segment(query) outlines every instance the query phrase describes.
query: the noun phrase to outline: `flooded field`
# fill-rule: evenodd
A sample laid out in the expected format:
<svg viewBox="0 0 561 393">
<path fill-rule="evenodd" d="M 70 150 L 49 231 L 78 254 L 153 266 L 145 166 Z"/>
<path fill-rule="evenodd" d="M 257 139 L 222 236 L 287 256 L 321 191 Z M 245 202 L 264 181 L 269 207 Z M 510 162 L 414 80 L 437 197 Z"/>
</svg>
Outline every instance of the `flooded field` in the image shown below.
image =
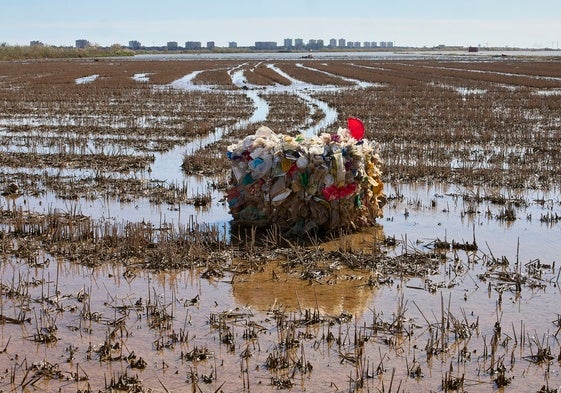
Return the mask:
<svg viewBox="0 0 561 393">
<path fill-rule="evenodd" d="M 557 392 L 561 384 L 560 303 L 561 207 L 561 63 L 556 59 L 478 56 L 462 58 L 444 56 L 436 58 L 348 59 L 128 59 L 0 62 L 0 391 L 127 392 L 249 392 L 273 391 L 310 392 Z M 225 198 L 230 176 L 226 148 L 265 125 L 276 132 L 291 135 L 336 132 L 352 116 L 360 117 L 366 126 L 366 138 L 379 143 L 387 203 L 378 225 L 353 234 L 331 233 L 319 238 L 293 239 L 278 231 L 233 227 Z"/>
</svg>

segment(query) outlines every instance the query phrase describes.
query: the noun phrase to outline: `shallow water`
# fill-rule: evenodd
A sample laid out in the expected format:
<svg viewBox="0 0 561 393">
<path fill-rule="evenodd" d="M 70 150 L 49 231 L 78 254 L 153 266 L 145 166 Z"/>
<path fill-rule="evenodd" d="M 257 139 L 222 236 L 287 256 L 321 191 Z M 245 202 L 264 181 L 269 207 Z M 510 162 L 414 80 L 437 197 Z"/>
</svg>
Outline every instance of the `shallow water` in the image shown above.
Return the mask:
<svg viewBox="0 0 561 393">
<path fill-rule="evenodd" d="M 5 388 L 31 381 L 16 364 L 55 364 L 63 375 L 87 376 L 91 390 L 103 389 L 111 378 L 139 376 L 143 387 L 161 391 L 184 391 L 197 385 L 214 391 L 221 386 L 224 391 L 270 391 L 272 379 L 284 374 L 263 367 L 271 356 L 284 352 L 278 341 L 290 331 L 279 330 L 272 310 L 284 310 L 298 319 L 305 310 L 316 311 L 323 316 L 349 315 L 349 322 L 296 325 L 297 344 L 289 356 L 304 357 L 314 368 L 304 373 L 294 370 L 296 383 L 290 391 L 340 390 L 349 388 L 349 376 L 355 376 L 356 365 L 340 356 L 354 354 L 353 335 L 372 336 L 364 345 L 364 367 L 373 371 L 382 364 L 384 372 L 365 381 L 365 389 L 386 389 L 392 379 L 404 390 L 440 390 L 440 380 L 452 364 L 457 376 L 465 374 L 465 390 L 480 392 L 493 390 L 493 376 L 486 371 L 492 360 L 485 355 L 495 322 L 499 320 L 505 337 L 511 337 L 497 352 L 514 377 L 506 391 L 537 391 L 548 376 L 550 387 L 561 383 L 559 368 L 553 365 L 549 373 L 522 358 L 536 352 L 537 344 L 552 345 L 554 357 L 558 354 L 554 335 L 559 288 L 555 285 L 539 289 L 525 289 L 519 294 L 506 290 L 500 293 L 476 277 L 487 269 L 471 255 L 460 252 L 458 256 L 467 269 L 455 275 L 448 274 L 449 264 L 442 265 L 439 273 L 425 278 L 455 286 L 430 293 L 421 278 L 397 278 L 391 283 L 372 288 L 365 284 L 369 271 L 338 270 L 336 284 L 306 283 L 293 274 L 286 273 L 272 261 L 262 272 L 248 275 L 227 275 L 219 279 L 201 280 L 198 270 L 155 274 L 112 265 L 94 269 L 56 261 L 47 255 L 35 259 L 35 267 L 16 261 L 3 261 L 1 268 L 3 294 L 19 291 L 23 296 L 3 296 L 1 316 L 17 318 L 23 314 L 29 321 L 20 325 L 8 323 L 0 324 L 0 369 L 0 387 Z M 444 312 L 460 321 L 478 326 L 466 340 L 446 334 L 447 352 L 428 358 L 424 349 L 430 339 L 429 331 L 439 325 Z M 36 384 L 39 389 L 73 392 L 87 384 L 65 381 L 60 378 L 39 378 Z M 402 312 L 409 335 L 374 332 L 374 321 L 393 322 Z M 423 377 L 408 377 L 405 359 L 419 362 Z M 185 355 L 198 348 L 208 350 L 208 360 L 187 360 Z M 39 333 L 51 331 L 56 340 L 50 343 L 33 343 Z M 375 237 L 364 236 L 353 244 L 368 248 L 381 234 L 381 227 Z M 214 375 L 214 382 L 194 384 L 190 377 L 193 373 L 199 377 Z M 224 314 L 226 330 L 211 326 L 210 320 Z M 124 358 L 145 360 L 145 369 L 131 368 Z M 251 353 L 244 373 L 240 372 L 240 356 L 245 350 Z M 112 346 L 112 360 L 102 360 L 103 347 Z M 467 346 L 470 358 L 460 361 L 460 351 Z M 556 271 L 544 272 L 544 279 L 555 279 Z M 163 324 L 155 315 L 174 317 Z M 232 341 L 224 342 L 224 332 L 233 334 Z M 247 336 L 251 331 L 257 334 L 253 339 Z M 528 343 L 522 348 L 522 335 Z M 331 334 L 335 341 L 325 340 Z M 14 375 L 14 385 L 8 382 Z M 242 389 L 248 383 L 252 389 Z"/>
<path fill-rule="evenodd" d="M 273 60 L 280 59 L 295 60 L 311 54 L 313 58 L 322 59 L 390 59 L 394 60 L 417 59 L 463 59 L 467 60 L 496 58 L 506 54 L 515 57 L 519 56 L 526 57 L 544 57 L 559 56 L 561 52 L 557 50 L 516 51 L 516 50 L 506 52 L 498 51 L 481 51 L 477 53 L 469 53 L 462 51 L 418 51 L 413 50 L 409 51 L 367 51 L 315 52 L 307 53 L 299 52 L 229 53 L 202 53 L 190 54 L 186 53 L 178 54 L 150 54 L 136 55 L 131 59 L 144 60 L 189 60 L 210 59 L 214 60 L 219 59 L 254 60 Z"/>
<path fill-rule="evenodd" d="M 4 317 L 29 319 L 23 324 L 0 323 L 0 389 L 75 392 L 89 385 L 93 391 L 103 390 L 111 378 L 139 375 L 144 387 L 159 391 L 276 391 L 273 382 L 288 376 L 295 382 L 290 391 L 360 391 L 353 380 L 366 369 L 371 370 L 362 391 L 387 391 L 391 382 L 402 391 L 442 391 L 442 377 L 453 367 L 453 376 L 465 375 L 464 391 L 537 391 L 546 383 L 551 387 L 561 386 L 559 332 L 559 256 L 561 252 L 561 222 L 544 223 L 541 217 L 561 211 L 560 190 L 514 192 L 510 190 L 465 188 L 447 184 L 385 184 L 389 201 L 378 227 L 350 238 L 338 238 L 322 246 L 332 250 L 346 248 L 365 253 L 378 249 L 387 255 L 432 253 L 435 240 L 476 243 L 480 251 L 449 250 L 436 271 L 426 275 L 392 277 L 386 282 L 370 286 L 369 280 L 377 268 L 352 270 L 335 266 L 332 281 L 303 280 L 294 272 L 283 272 L 281 261 L 271 260 L 254 274 L 228 272 L 221 278 L 201 279 L 202 269 L 159 273 L 118 266 L 105 266 L 94 269 L 61 261 L 39 252 L 30 259 L 1 259 L 2 292 L 0 314 Z M 0 197 L 1 208 L 20 206 L 37 212 L 76 211 L 95 219 L 119 223 L 149 221 L 155 226 L 182 226 L 193 220 L 218 225 L 227 234 L 230 218 L 221 192 L 212 191 L 212 205 L 202 209 L 187 205 L 152 205 L 146 198 L 127 203 L 104 199 L 60 201 L 51 192 L 37 198 L 25 195 L 15 199 Z M 208 193 L 208 179 L 185 175 L 180 168 L 184 155 L 223 137 L 231 128 L 217 128 L 208 136 L 155 156 L 150 172 L 138 175 L 188 187 L 190 194 Z M 338 112 L 311 95 L 340 87 L 317 87 L 292 79 L 292 86 L 250 87 L 244 93 L 254 102 L 255 111 L 231 127 L 236 128 L 265 121 L 269 108 L 261 93 L 289 92 L 297 95 L 310 108 L 317 105 L 326 115 L 323 121 L 305 129 L 312 134 L 333 126 Z M 67 375 L 89 376 L 89 382 L 76 383 L 59 378 L 31 380 L 31 365 L 47 361 L 58 366 Z M 312 370 L 291 369 L 272 370 L 265 366 L 269 357 L 278 352 L 310 362 Z M 277 321 L 279 310 L 297 320 L 311 310 L 326 319 L 319 323 L 284 325 Z M 443 326 L 444 320 L 461 322 L 471 326 L 469 337 L 460 337 Z M 499 389 L 494 383 L 499 359 L 508 369 L 509 386 Z M 551 360 L 536 365 L 528 360 L 541 346 L 551 348 Z M 194 75 L 190 74 L 165 88 L 214 89 L 190 83 Z M 186 360 L 185 353 L 205 347 L 211 353 L 206 360 Z M 484 200 L 473 202 L 474 196 L 499 195 L 511 200 L 512 206 Z M 125 358 L 134 355 L 147 361 L 145 369 L 133 369 Z M 490 343 L 499 322 L 501 343 L 491 357 Z M 36 335 L 52 332 L 56 340 L 50 343 L 33 342 Z M 113 360 L 100 360 L 102 346 L 111 343 Z M 498 219 L 504 207 L 512 207 L 516 220 Z M 527 280 L 518 291 L 511 280 L 515 271 Z M 231 69 L 232 83 L 247 86 L 243 75 Z M 442 352 L 428 355 L 429 342 L 442 342 Z M 418 361 L 423 375 L 409 376 L 409 365 Z M 294 348 L 286 349 L 286 336 L 293 333 L 297 339 Z M 404 324 L 401 331 L 384 331 L 383 326 Z M 358 335 L 368 338 L 360 349 L 353 342 Z M 387 237 L 397 239 L 394 247 L 381 246 Z M 505 265 L 493 266 L 491 257 L 508 261 Z M 540 261 L 539 280 L 531 267 Z M 222 324 L 212 325 L 211 320 L 225 315 Z M 161 326 L 157 317 L 174 316 Z M 202 381 L 203 375 L 214 376 L 209 384 Z M 241 356 L 246 350 L 252 354 L 247 358 Z M 229 331 L 233 338 L 224 342 Z"/>
<path fill-rule="evenodd" d="M 381 223 L 387 236 L 395 236 L 403 241 L 408 236 L 407 242 L 413 247 L 437 239 L 462 243 L 475 241 L 484 252 L 491 252 L 496 256 L 506 256 L 511 262 L 517 258 L 523 262 L 536 258 L 548 263 L 558 260 L 561 250 L 561 225 L 557 223 L 547 223 L 542 221 L 542 217 L 561 208 L 561 201 L 557 191 L 545 192 L 523 192 L 511 196 L 514 201 L 522 201 L 523 205 L 515 209 L 516 220 L 503 220 L 497 218 L 506 205 L 489 202 L 475 203 L 465 199 L 480 193 L 481 197 L 486 194 L 477 188 L 470 190 L 448 185 L 399 185 L 397 191 L 390 184 L 387 188 L 387 195 L 403 195 L 403 200 L 396 203 L 390 200 Z M 507 191 L 488 190 L 489 195 L 510 195 Z"/>
<path fill-rule="evenodd" d="M 473 392 L 494 391 L 493 374 L 488 372 L 493 360 L 486 355 L 497 319 L 502 324 L 502 339 L 512 338 L 497 350 L 497 358 L 503 358 L 511 381 L 506 391 L 537 391 L 548 380 L 549 386 L 561 386 L 559 368 L 554 361 L 549 371 L 524 359 L 535 353 L 540 345 L 550 347 L 555 358 L 561 351 L 556 339 L 559 291 L 559 267 L 543 269 L 543 288 L 525 287 L 517 294 L 509 283 L 478 277 L 488 271 L 483 260 L 471 252 L 457 251 L 454 257 L 463 267 L 454 274 L 449 272 L 456 263 L 444 263 L 435 274 L 425 277 L 397 277 L 387 284 L 371 287 L 366 284 L 371 271 L 336 270 L 337 280 L 330 283 L 301 280 L 298 275 L 286 273 L 271 260 L 260 273 L 228 275 L 218 279 L 200 279 L 201 271 L 193 270 L 165 273 L 130 270 L 120 266 L 107 266 L 94 269 L 57 261 L 45 254 L 35 259 L 36 268 L 22 261 L 2 261 L 2 293 L 18 288 L 30 299 L 2 296 L 1 315 L 13 318 L 23 315 L 30 320 L 22 325 L 0 324 L 0 369 L 7 370 L 0 377 L 0 387 L 7 388 L 28 382 L 24 367 L 12 371 L 15 364 L 41 364 L 47 361 L 67 376 L 74 372 L 87 378 L 92 390 L 102 389 L 111 378 L 138 376 L 144 387 L 160 391 L 182 391 L 195 387 L 191 378 L 214 375 L 212 383 L 197 385 L 214 391 L 220 387 L 225 391 L 269 391 L 273 380 L 284 374 L 264 367 L 270 357 L 284 352 L 278 341 L 288 333 L 278 329 L 272 310 L 283 310 L 297 317 L 306 309 L 327 316 L 350 315 L 350 322 L 313 324 L 296 328 L 299 345 L 288 353 L 295 357 L 303 356 L 314 367 L 310 373 L 296 372 L 291 391 L 340 390 L 349 389 L 349 377 L 356 372 L 356 363 L 343 361 L 342 354 L 354 355 L 353 336 L 364 334 L 371 337 L 364 346 L 364 364 L 371 372 L 382 365 L 384 372 L 364 382 L 366 391 L 387 388 L 392 380 L 400 384 L 402 391 L 440 389 L 441 379 L 452 363 L 457 377 L 465 375 L 464 389 Z M 461 206 L 452 205 L 452 197 L 439 201 L 436 208 L 418 208 L 406 203 L 387 209 L 385 221 L 377 228 L 376 235 L 357 236 L 354 240 L 335 240 L 327 249 L 343 246 L 368 252 L 385 236 L 395 236 L 404 242 L 387 253 L 426 252 L 424 246 L 436 238 L 470 242 L 475 222 L 477 244 L 488 246 L 496 257 L 507 256 L 512 266 L 519 260 L 521 268 L 538 257 L 543 264 L 555 264 L 559 254 L 559 225 L 548 227 L 521 219 L 508 226 L 494 220 L 460 218 Z M 453 334 L 446 335 L 447 352 L 428 358 L 424 349 L 444 314 L 477 326 L 468 339 L 454 338 Z M 402 311 L 411 336 L 373 331 L 373 321 L 393 322 Z M 86 384 L 42 378 L 35 382 L 38 388 L 72 393 Z M 111 351 L 114 360 L 128 357 L 141 358 L 147 363 L 145 369 L 132 369 L 126 360 L 100 361 L 103 345 L 109 341 L 116 348 Z M 229 344 L 223 343 L 225 331 L 208 325 L 213 315 L 233 315 L 225 320 L 234 338 Z M 56 343 L 33 343 L 33 337 L 54 324 Z M 198 348 L 208 350 L 209 360 L 188 361 L 182 356 Z M 174 316 L 164 328 L 154 328 L 154 310 Z M 407 368 L 415 360 L 420 364 L 423 377 L 409 378 Z M 240 372 L 240 355 L 249 350 L 246 374 Z M 330 333 L 343 342 L 325 340 Z M 437 285 L 437 292 L 427 291 L 427 285 Z M 243 338 L 256 328 L 256 338 Z M 449 212 L 440 212 L 440 205 L 446 205 Z M 468 348 L 469 359 L 459 353 Z M 179 334 L 185 335 L 181 342 L 176 341 Z M 408 218 L 401 213 L 408 208 Z"/>
</svg>

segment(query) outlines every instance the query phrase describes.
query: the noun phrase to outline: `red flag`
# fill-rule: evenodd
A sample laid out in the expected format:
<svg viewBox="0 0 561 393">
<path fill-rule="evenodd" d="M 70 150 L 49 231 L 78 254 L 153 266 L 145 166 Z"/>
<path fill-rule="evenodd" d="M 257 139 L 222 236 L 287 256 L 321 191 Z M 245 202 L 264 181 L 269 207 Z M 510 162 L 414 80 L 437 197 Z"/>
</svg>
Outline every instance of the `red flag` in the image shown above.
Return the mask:
<svg viewBox="0 0 561 393">
<path fill-rule="evenodd" d="M 348 128 L 352 137 L 358 141 L 362 140 L 363 136 L 364 138 L 365 128 L 363 122 L 359 119 L 355 117 L 349 117 L 347 120 Z"/>
</svg>

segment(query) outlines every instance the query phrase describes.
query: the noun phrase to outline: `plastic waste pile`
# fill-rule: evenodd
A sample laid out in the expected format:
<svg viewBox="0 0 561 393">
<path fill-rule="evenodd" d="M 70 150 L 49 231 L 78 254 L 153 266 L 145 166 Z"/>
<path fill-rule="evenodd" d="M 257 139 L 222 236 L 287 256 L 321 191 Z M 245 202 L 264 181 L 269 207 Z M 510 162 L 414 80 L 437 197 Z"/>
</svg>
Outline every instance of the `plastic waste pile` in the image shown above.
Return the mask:
<svg viewBox="0 0 561 393">
<path fill-rule="evenodd" d="M 231 186 L 227 195 L 230 212 L 236 224 L 244 226 L 264 226 L 277 225 L 287 236 L 298 236 L 313 232 L 326 233 L 341 229 L 355 230 L 374 223 L 376 219 L 382 216 L 382 208 L 385 200 L 378 153 L 378 145 L 363 138 L 364 127 L 359 119 L 348 118 L 348 128 L 341 128 L 335 133 L 325 133 L 311 137 L 276 134 L 269 127 L 262 126 L 255 133 L 228 147 L 227 155 L 231 162 Z"/>
</svg>

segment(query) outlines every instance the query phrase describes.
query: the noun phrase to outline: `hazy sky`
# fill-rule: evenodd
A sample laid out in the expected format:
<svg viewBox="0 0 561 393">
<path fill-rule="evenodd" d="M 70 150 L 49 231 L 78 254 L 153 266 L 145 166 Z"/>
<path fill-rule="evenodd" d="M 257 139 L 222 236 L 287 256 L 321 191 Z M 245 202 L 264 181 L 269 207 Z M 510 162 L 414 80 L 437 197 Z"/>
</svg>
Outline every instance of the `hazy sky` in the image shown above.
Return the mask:
<svg viewBox="0 0 561 393">
<path fill-rule="evenodd" d="M 181 47 L 187 41 L 215 42 L 217 46 L 227 46 L 228 41 L 236 41 L 239 46 L 253 45 L 255 41 L 276 41 L 281 46 L 284 38 L 323 39 L 328 44 L 330 38 L 343 38 L 353 41 L 392 41 L 398 46 L 433 46 L 441 44 L 452 45 L 513 46 L 531 48 L 558 48 L 561 40 L 561 0 L 373 0 L 285 0 L 279 1 L 257 0 L 78 0 L 0 0 L 0 41 L 13 45 L 28 45 L 30 41 L 37 40 L 53 45 L 74 45 L 76 39 L 83 39 L 105 46 L 117 43 L 127 45 L 130 40 L 138 40 L 145 46 L 162 45 L 169 41 L 177 41 Z"/>
</svg>

